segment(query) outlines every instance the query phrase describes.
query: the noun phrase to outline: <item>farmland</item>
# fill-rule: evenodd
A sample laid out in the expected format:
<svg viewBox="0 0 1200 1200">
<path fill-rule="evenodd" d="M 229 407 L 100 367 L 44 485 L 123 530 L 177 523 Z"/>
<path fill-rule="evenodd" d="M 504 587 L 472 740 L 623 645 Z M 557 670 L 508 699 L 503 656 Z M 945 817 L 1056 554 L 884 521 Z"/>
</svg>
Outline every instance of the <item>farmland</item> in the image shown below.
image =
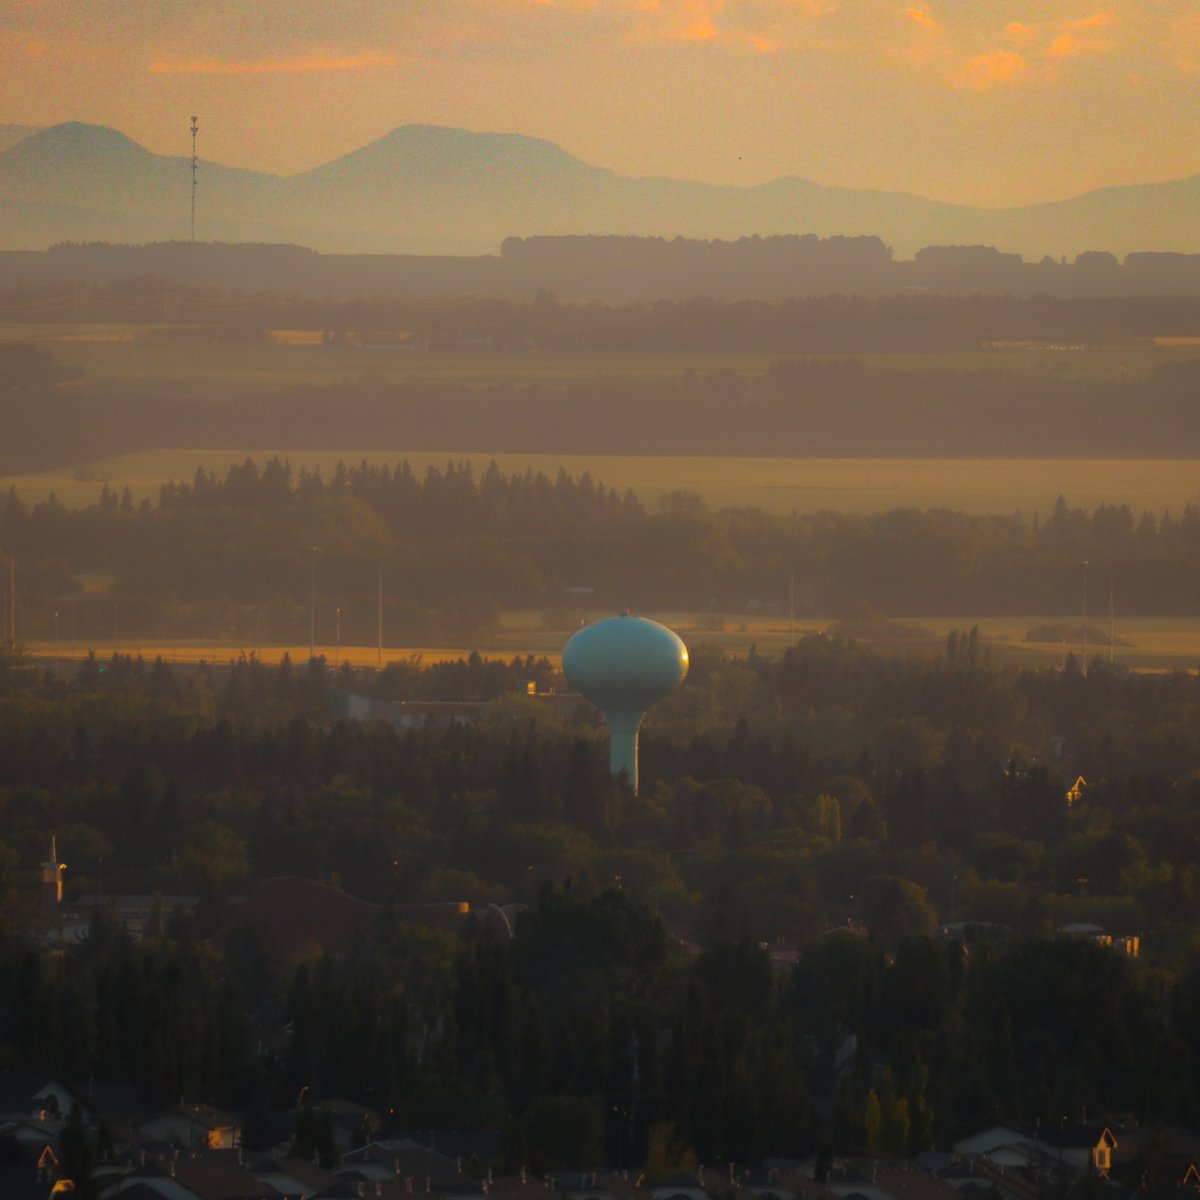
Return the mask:
<svg viewBox="0 0 1200 1200">
<path fill-rule="evenodd" d="M 229 337 L 226 331 L 198 326 L 100 324 L 0 324 L 0 341 L 31 341 L 53 350 L 64 364 L 87 378 L 133 384 L 151 383 L 253 391 L 304 384 L 320 385 L 367 380 L 387 386 L 413 381 L 471 386 L 517 383 L 559 384 L 576 381 L 677 378 L 687 370 L 700 375 L 713 371 L 731 371 L 750 379 L 762 375 L 771 363 L 790 356 L 785 352 L 755 353 L 732 351 L 565 351 L 409 348 L 404 344 L 314 345 L 311 331 L 276 330 L 253 337 Z M 990 344 L 985 348 L 934 353 L 805 354 L 817 360 L 853 357 L 871 366 L 911 371 L 989 371 L 1097 379 L 1144 377 L 1157 366 L 1197 357 L 1192 339 L 1144 338 L 1108 345 L 1026 343 Z"/>
<path fill-rule="evenodd" d="M 501 609 L 556 605 L 564 589 L 593 588 L 596 603 L 728 608 L 680 618 L 695 645 L 776 653 L 786 641 L 779 598 L 794 567 L 800 611 L 823 618 L 889 612 L 906 623 L 851 630 L 889 650 L 937 652 L 951 627 L 946 612 L 1067 614 L 1078 609 L 1077 565 L 1089 560 L 1115 583 L 1119 606 L 1150 619 L 1192 612 L 1200 482 L 1195 469 L 1195 339 L 1124 338 L 1124 344 L 1013 342 L 973 351 L 808 356 L 806 361 L 728 348 L 735 338 L 696 350 L 544 350 L 528 339 L 503 352 L 479 340 L 444 350 L 384 333 L 373 347 L 341 330 L 174 327 L 168 325 L 0 326 L 2 340 L 32 337 L 55 356 L 9 347 L 42 368 L 41 383 L 13 396 L 14 432 L 0 482 L 29 507 L 52 496 L 71 510 L 106 502 L 83 515 L 10 505 L 14 556 L 28 564 L 28 635 L 45 638 L 53 606 L 88 572 L 111 573 L 114 601 L 142 636 L 173 637 L 171 655 L 220 657 L 257 647 L 192 638 L 246 638 L 252 626 L 280 652 L 308 630 L 297 605 L 314 545 L 339 565 L 320 585 L 346 608 L 345 640 L 369 641 L 374 619 L 360 606 L 381 561 L 406 580 L 406 617 L 393 628 L 427 654 L 557 652 L 562 618 L 494 621 Z M 1189 630 L 1140 628 L 1122 636 L 1122 661 L 1148 667 L 1200 660 Z M 996 658 L 1061 662 L 1062 645 L 1024 641 L 1032 616 L 988 637 Z M 154 513 L 119 515 L 120 496 L 154 504 L 164 483 L 186 483 Z M 269 491 L 259 471 L 231 466 L 287 461 L 284 490 Z M 116 615 L 105 628 L 79 629 L 80 641 L 116 629 Z M 576 485 L 586 475 L 617 495 Z M 413 475 L 375 470 L 406 462 Z M 494 461 L 486 496 L 475 488 Z M 459 604 L 464 587 L 483 607 Z"/>
</svg>

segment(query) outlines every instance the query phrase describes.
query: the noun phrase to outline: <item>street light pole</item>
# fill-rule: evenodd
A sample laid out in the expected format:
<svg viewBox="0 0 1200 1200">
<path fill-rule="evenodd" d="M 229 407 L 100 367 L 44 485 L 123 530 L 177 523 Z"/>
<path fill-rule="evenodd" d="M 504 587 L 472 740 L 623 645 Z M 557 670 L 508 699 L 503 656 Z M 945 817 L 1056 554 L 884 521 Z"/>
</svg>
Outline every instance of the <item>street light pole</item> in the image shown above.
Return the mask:
<svg viewBox="0 0 1200 1200">
<path fill-rule="evenodd" d="M 788 644 L 790 650 L 794 645 L 794 570 L 789 574 L 789 624 L 788 631 L 789 635 Z"/>
<path fill-rule="evenodd" d="M 1088 560 L 1083 560 L 1083 618 L 1082 641 L 1082 665 L 1083 673 L 1087 675 L 1087 635 L 1088 605 Z"/>
<path fill-rule="evenodd" d="M 316 592 L 316 567 L 318 548 L 314 545 L 311 549 L 310 598 L 310 661 L 315 658 L 315 614 Z"/>
</svg>

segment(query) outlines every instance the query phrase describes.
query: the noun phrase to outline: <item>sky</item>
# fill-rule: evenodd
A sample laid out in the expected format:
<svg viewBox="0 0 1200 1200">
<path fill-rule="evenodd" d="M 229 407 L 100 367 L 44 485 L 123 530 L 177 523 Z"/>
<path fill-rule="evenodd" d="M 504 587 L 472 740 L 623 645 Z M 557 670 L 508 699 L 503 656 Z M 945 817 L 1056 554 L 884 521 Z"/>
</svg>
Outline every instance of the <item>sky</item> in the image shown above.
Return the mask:
<svg viewBox="0 0 1200 1200">
<path fill-rule="evenodd" d="M 551 140 L 585 161 L 630 175 L 658 175 L 745 186 L 792 174 L 824 184 L 909 191 L 940 200 L 995 206 L 1059 199 L 1102 186 L 1200 174 L 1200 4 L 1195 0 L 444 0 L 0 0 L 0 123 L 42 126 L 72 119 L 113 126 L 159 154 L 190 154 L 189 118 L 198 115 L 200 158 L 284 174 L 320 165 L 409 122 L 522 133 Z"/>
</svg>

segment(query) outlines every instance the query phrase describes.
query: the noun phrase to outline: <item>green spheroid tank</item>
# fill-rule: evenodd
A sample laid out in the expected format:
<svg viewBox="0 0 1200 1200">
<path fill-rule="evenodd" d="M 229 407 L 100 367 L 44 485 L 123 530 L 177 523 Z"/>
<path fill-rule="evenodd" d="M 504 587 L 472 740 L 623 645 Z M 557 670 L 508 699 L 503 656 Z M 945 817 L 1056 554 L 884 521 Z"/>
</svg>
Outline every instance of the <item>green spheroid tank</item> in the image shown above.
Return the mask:
<svg viewBox="0 0 1200 1200">
<path fill-rule="evenodd" d="M 599 708 L 611 730 L 611 769 L 615 775 L 624 770 L 635 793 L 638 787 L 637 739 L 640 725 L 647 709 L 681 683 L 687 673 L 689 662 L 687 647 L 673 631 L 656 622 L 627 613 L 593 623 L 580 630 L 568 641 L 563 653 L 563 667 L 568 683 Z"/>
</svg>

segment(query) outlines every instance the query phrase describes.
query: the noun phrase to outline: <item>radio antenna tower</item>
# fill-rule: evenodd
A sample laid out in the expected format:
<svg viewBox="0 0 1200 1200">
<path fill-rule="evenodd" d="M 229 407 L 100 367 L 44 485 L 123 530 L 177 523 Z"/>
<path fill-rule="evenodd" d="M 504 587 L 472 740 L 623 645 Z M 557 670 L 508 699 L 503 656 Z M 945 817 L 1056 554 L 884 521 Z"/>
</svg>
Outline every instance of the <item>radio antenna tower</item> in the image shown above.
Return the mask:
<svg viewBox="0 0 1200 1200">
<path fill-rule="evenodd" d="M 190 128 L 192 145 L 191 168 L 191 212 L 190 217 L 191 241 L 195 242 L 196 191 L 197 187 L 197 175 L 198 161 L 196 153 L 196 143 L 198 128 L 197 116 L 192 115 Z"/>
</svg>

